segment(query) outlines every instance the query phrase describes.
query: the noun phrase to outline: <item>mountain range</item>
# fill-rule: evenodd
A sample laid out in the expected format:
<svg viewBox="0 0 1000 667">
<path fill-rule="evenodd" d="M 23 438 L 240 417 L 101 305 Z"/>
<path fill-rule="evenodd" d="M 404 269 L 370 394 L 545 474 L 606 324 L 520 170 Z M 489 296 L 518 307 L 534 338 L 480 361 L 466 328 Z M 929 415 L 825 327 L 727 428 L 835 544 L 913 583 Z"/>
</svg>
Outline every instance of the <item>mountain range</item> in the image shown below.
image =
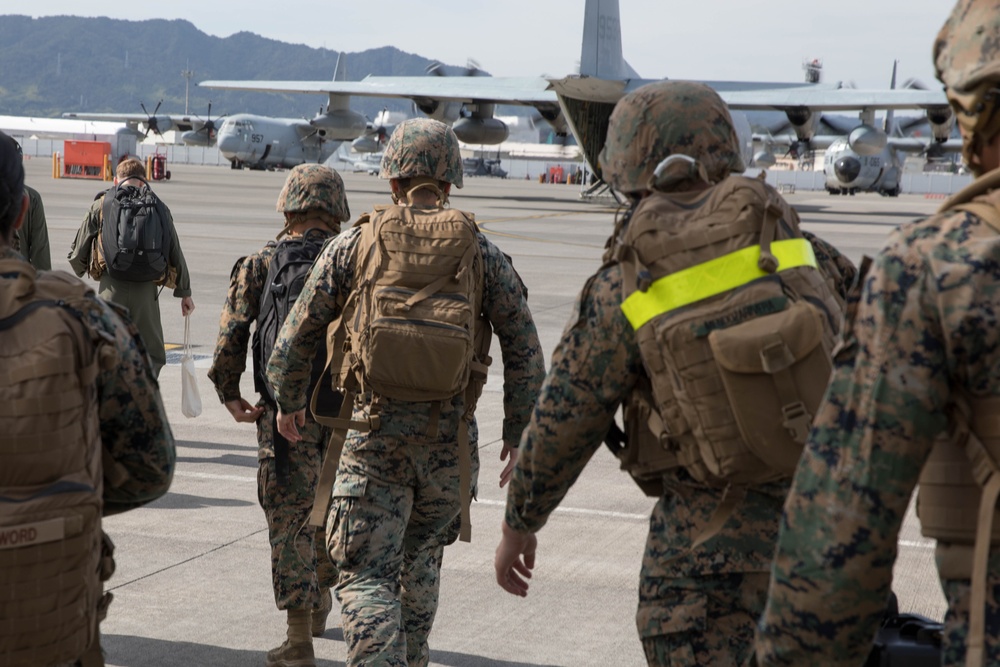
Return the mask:
<svg viewBox="0 0 1000 667">
<path fill-rule="evenodd" d="M 0 114 L 51 117 L 67 112 L 141 113 L 140 102 L 151 112 L 160 100 L 162 113 L 185 112 L 185 85 L 189 81 L 189 112 L 204 117 L 211 100 L 213 116 L 244 112 L 287 117 L 312 117 L 327 100 L 322 95 L 287 95 L 202 89 L 196 82 L 211 79 L 257 79 L 324 80 L 332 78 L 339 51 L 281 42 L 243 31 L 223 38 L 205 34 L 187 20 L 158 20 L 130 21 L 105 17 L 93 18 L 61 16 L 35 18 L 18 15 L 0 15 Z M 369 75 L 423 76 L 432 60 L 385 46 L 354 53 L 345 53 L 348 80 L 359 80 Z M 355 98 L 351 107 L 371 118 L 381 109 L 409 110 L 406 101 Z M 465 68 L 445 65 L 445 74 L 459 75 Z M 186 71 L 194 71 L 189 80 L 181 74 Z"/>
</svg>

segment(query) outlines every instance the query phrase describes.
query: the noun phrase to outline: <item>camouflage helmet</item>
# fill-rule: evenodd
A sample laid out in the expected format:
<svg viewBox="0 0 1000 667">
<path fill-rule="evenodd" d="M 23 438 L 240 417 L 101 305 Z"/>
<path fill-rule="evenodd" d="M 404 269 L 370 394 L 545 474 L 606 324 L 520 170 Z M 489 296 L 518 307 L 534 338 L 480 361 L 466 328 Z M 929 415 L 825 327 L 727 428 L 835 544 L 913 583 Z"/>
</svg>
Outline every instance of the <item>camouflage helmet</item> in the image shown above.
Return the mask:
<svg viewBox="0 0 1000 667">
<path fill-rule="evenodd" d="M 966 162 L 977 176 L 982 170 L 977 159 L 983 145 L 994 137 L 1000 129 L 1000 11 L 1000 0 L 959 0 L 935 40 L 933 52 L 936 76 L 945 86 L 945 91 L 957 121 L 963 130 L 963 155 Z"/>
<path fill-rule="evenodd" d="M 651 179 L 659 164 L 670 156 L 684 156 L 681 167 L 711 183 L 719 182 L 731 173 L 745 170 L 734 125 L 726 105 L 714 90 L 701 83 L 681 81 L 663 81 L 645 85 L 620 99 L 611 114 L 606 142 L 599 158 L 605 180 L 620 192 L 629 193 L 651 189 Z"/>
<path fill-rule="evenodd" d="M 290 213 L 316 209 L 322 210 L 342 222 L 351 218 L 342 178 L 336 171 L 319 164 L 308 163 L 295 166 L 290 172 L 279 195 L 276 206 L 277 211 Z"/>
<path fill-rule="evenodd" d="M 458 188 L 463 187 L 463 165 L 457 138 L 449 125 L 429 118 L 408 119 L 396 126 L 384 149 L 379 177 L 385 179 L 396 179 L 426 177 L 449 183 Z"/>
</svg>

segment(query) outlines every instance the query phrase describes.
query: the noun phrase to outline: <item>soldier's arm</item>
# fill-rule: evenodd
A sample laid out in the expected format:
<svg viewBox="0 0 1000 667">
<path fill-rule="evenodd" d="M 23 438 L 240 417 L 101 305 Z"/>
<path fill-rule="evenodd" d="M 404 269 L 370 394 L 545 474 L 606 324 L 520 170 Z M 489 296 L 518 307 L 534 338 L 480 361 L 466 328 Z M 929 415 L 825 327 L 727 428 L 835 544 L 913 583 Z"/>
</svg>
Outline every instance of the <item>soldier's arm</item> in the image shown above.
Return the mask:
<svg viewBox="0 0 1000 667">
<path fill-rule="evenodd" d="M 852 261 L 841 253 L 836 247 L 814 234 L 803 230 L 803 235 L 812 245 L 820 270 L 827 276 L 836 292 L 845 302 L 848 294 L 856 279 L 859 271 Z"/>
<path fill-rule="evenodd" d="M 340 315 L 343 301 L 349 291 L 353 277 L 351 254 L 359 229 L 354 227 L 328 242 L 314 264 L 301 293 L 279 332 L 275 346 L 267 367 L 267 377 L 275 391 L 277 403 L 282 413 L 289 416 L 306 406 L 313 359 L 319 346 L 325 339 L 327 325 Z"/>
<path fill-rule="evenodd" d="M 114 343 L 103 353 L 112 355 L 110 362 L 101 373 L 98 381 L 100 425 L 103 445 L 114 461 L 124 467 L 129 476 L 122 485 L 116 487 L 106 481 L 104 490 L 105 516 L 137 508 L 165 495 L 171 483 L 176 461 L 175 443 L 141 337 L 124 310 L 99 300 L 102 312 L 93 323 L 112 336 Z"/>
<path fill-rule="evenodd" d="M 578 299 L 576 309 L 554 353 L 528 426 L 521 439 L 521 451 L 507 497 L 506 523 L 518 532 L 535 532 L 543 526 L 548 516 L 563 498 L 595 451 L 599 448 L 619 406 L 635 383 L 641 367 L 634 333 L 620 309 L 621 278 L 619 269 L 614 267 L 600 273 L 588 282 Z"/>
<path fill-rule="evenodd" d="M 81 224 L 67 257 L 72 268 L 76 275 L 82 277 L 87 273 L 91 257 L 92 243 L 99 231 L 102 199 L 98 198 L 93 204 Z"/>
<path fill-rule="evenodd" d="M 190 279 L 190 275 L 175 226 L 173 223 L 172 216 L 166 206 L 162 207 L 169 219 L 169 229 L 171 237 L 170 255 L 168 259 L 169 265 L 175 268 L 177 272 L 176 286 L 173 292 L 174 296 L 180 298 L 192 296 Z"/>
<path fill-rule="evenodd" d="M 24 253 L 34 268 L 44 270 L 51 270 L 50 244 L 43 204 L 41 197 L 35 189 L 26 187 L 30 200 L 28 218 L 26 222 L 27 232 L 27 248 Z"/>
<path fill-rule="evenodd" d="M 524 285 L 510 263 L 497 247 L 485 239 L 481 239 L 484 263 L 484 281 L 483 310 L 493 327 L 501 348 L 504 372 L 504 417 L 502 433 L 503 443 L 509 447 L 517 447 L 521 433 L 526 425 L 544 376 L 544 360 L 535 326 L 527 302 Z"/>
<path fill-rule="evenodd" d="M 936 436 L 946 427 L 944 408 L 948 398 L 948 377 L 943 334 L 934 309 L 939 296 L 934 275 L 921 257 L 896 236 L 879 258 L 865 282 L 854 321 L 846 324 L 831 383 L 817 416 L 786 501 L 773 570 L 769 601 L 763 616 L 757 644 L 758 659 L 761 665 L 859 665 L 868 653 L 890 589 L 898 532 L 917 478 Z"/>
<path fill-rule="evenodd" d="M 231 275 L 230 285 L 220 318 L 219 332 L 212 365 L 208 373 L 209 379 L 213 382 L 221 402 L 241 399 L 240 378 L 245 369 L 252 324 L 257 318 L 267 270 L 260 253 L 241 259 L 237 264 Z"/>
</svg>

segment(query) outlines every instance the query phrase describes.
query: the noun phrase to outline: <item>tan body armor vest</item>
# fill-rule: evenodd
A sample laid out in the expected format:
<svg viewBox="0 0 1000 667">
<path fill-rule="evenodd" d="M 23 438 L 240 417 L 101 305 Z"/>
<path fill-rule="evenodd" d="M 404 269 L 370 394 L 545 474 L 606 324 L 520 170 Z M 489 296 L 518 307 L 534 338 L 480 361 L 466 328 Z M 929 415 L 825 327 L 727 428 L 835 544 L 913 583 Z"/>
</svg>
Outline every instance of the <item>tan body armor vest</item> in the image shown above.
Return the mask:
<svg viewBox="0 0 1000 667">
<path fill-rule="evenodd" d="M 97 305 L 88 302 L 93 290 L 64 272 L 46 272 L 39 276 L 26 262 L 0 259 L 0 404 L 0 619 L 0 664 L 11 667 L 57 664 L 79 659 L 95 639 L 102 588 L 101 533 L 103 470 L 96 381 L 101 337 L 90 329 L 83 311 Z"/>
</svg>

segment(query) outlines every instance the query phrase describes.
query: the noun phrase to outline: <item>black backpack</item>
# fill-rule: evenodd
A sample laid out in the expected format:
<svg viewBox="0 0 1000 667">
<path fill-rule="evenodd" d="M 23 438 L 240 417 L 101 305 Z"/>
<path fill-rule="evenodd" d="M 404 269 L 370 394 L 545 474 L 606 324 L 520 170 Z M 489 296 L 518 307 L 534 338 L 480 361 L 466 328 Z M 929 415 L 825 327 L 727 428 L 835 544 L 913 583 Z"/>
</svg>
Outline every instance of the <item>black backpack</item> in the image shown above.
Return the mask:
<svg viewBox="0 0 1000 667">
<path fill-rule="evenodd" d="M 267 363 L 273 351 L 280 328 L 296 301 L 310 272 L 313 262 L 323 249 L 323 241 L 309 237 L 308 231 L 301 236 L 285 238 L 276 243 L 271 241 L 268 246 L 275 248 L 269 267 L 260 304 L 252 345 L 255 389 L 271 406 L 276 406 L 274 390 L 266 376 Z M 324 354 L 317 354 L 314 360 L 311 387 L 315 385 L 325 366 Z"/>
<path fill-rule="evenodd" d="M 104 196 L 102 207 L 101 247 L 109 275 L 116 279 L 135 282 L 152 282 L 160 280 L 166 273 L 171 249 L 170 219 L 158 197 L 150 189 L 144 179 L 133 177 L 143 183 L 142 187 L 128 186 L 111 188 Z"/>
</svg>

